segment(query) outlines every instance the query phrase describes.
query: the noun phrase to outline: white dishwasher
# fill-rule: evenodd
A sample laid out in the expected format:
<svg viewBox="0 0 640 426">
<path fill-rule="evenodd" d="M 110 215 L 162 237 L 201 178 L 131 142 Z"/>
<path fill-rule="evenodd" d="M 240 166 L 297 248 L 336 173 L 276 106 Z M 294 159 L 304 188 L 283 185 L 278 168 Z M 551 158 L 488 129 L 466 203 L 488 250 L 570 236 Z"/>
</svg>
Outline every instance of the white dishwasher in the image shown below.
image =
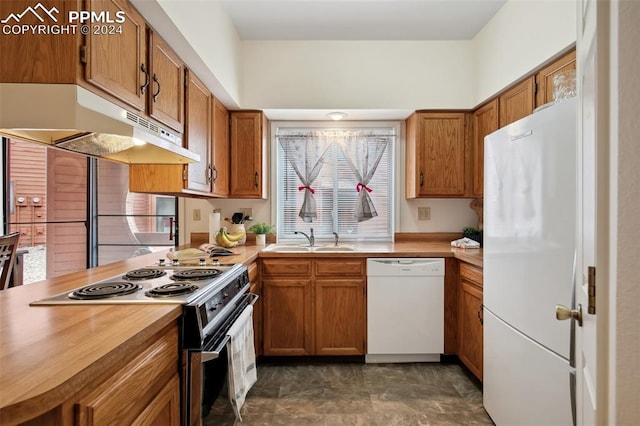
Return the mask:
<svg viewBox="0 0 640 426">
<path fill-rule="evenodd" d="M 365 359 L 367 363 L 424 362 L 438 362 L 444 350 L 444 276 L 445 266 L 443 258 L 368 258 L 367 263 L 367 351 Z"/>
</svg>

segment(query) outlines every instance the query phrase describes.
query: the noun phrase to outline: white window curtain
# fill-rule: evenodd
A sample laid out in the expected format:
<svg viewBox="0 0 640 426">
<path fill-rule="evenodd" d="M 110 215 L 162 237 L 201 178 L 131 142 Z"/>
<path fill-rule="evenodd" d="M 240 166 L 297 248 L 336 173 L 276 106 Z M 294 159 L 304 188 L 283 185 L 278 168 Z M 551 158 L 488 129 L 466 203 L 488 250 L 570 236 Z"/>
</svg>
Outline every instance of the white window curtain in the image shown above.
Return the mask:
<svg viewBox="0 0 640 426">
<path fill-rule="evenodd" d="M 281 123 L 273 122 L 273 136 L 276 149 L 274 153 L 277 159 L 276 184 L 277 201 L 275 211 L 279 239 L 286 240 L 300 238 L 293 233 L 299 231 L 307 232 L 312 228 L 317 238 L 333 239 L 332 232 L 338 232 L 342 241 L 388 241 L 393 239 L 394 163 L 393 151 L 399 124 L 390 122 L 380 126 L 379 122 L 348 124 L 343 128 L 330 127 L 323 123 L 306 123 L 302 126 L 298 123 Z"/>
<path fill-rule="evenodd" d="M 298 216 L 306 223 L 311 223 L 317 216 L 317 211 L 316 202 L 314 197 L 315 191 L 312 186 L 313 182 L 318 176 L 322 168 L 331 145 L 330 137 L 320 132 L 309 132 L 289 135 L 278 135 L 277 138 L 284 152 L 286 162 L 292 166 L 302 185 L 298 186 L 298 191 L 304 191 L 304 199 Z"/>
<path fill-rule="evenodd" d="M 365 221 L 373 218 L 378 215 L 373 202 L 369 194 L 375 189 L 368 187 L 377 169 L 381 159 L 390 142 L 394 137 L 393 135 L 373 134 L 369 132 L 346 132 L 338 140 L 339 145 L 342 152 L 358 182 L 354 190 L 358 192 L 357 201 L 354 214 L 357 222 Z"/>
</svg>

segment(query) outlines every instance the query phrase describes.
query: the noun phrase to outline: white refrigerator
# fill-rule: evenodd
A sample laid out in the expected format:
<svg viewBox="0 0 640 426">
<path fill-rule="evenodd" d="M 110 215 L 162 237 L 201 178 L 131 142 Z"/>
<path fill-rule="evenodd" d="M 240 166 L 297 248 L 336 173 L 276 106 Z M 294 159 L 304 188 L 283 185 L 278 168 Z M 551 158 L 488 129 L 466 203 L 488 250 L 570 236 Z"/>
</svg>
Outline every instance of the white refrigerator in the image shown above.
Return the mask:
<svg viewBox="0 0 640 426">
<path fill-rule="evenodd" d="M 576 207 L 576 99 L 572 98 L 542 109 L 487 136 L 484 147 L 484 354 L 483 395 L 485 408 L 497 426 L 543 425 L 548 426 L 573 424 L 575 375 L 571 357 L 574 321 L 558 321 L 555 317 L 555 306 L 561 304 L 573 308 Z"/>
</svg>

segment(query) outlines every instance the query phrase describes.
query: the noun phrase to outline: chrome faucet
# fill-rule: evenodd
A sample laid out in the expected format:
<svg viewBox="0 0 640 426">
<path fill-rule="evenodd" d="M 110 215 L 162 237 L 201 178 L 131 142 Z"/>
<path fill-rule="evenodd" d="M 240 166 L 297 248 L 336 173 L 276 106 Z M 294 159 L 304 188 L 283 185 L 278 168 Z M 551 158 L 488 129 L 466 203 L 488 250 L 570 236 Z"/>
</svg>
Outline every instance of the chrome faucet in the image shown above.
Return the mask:
<svg viewBox="0 0 640 426">
<path fill-rule="evenodd" d="M 339 236 L 337 232 L 333 232 L 334 240 L 336 248 L 339 244 Z"/>
<path fill-rule="evenodd" d="M 314 247 L 315 239 L 313 231 L 313 228 L 311 228 L 310 231 L 310 235 L 308 235 L 305 233 L 301 231 L 294 231 L 294 234 L 300 234 L 306 237 L 309 243 L 310 248 L 311 247 Z"/>
</svg>

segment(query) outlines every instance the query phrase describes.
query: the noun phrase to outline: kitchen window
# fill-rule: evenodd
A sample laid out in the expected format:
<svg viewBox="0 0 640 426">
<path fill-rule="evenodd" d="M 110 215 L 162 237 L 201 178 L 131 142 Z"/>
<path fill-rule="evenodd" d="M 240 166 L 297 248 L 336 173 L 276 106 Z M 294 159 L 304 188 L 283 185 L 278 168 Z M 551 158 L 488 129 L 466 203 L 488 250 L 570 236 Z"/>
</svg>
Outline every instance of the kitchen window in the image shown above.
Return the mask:
<svg viewBox="0 0 640 426">
<path fill-rule="evenodd" d="M 308 233 L 312 227 L 316 239 L 333 240 L 333 232 L 339 233 L 340 240 L 363 241 L 367 240 L 388 241 L 393 240 L 393 195 L 394 179 L 393 160 L 396 136 L 400 127 L 395 125 L 383 126 L 373 122 L 370 127 L 358 122 L 357 127 L 345 123 L 345 127 L 336 128 L 334 123 L 330 123 L 332 127 L 318 123 L 303 127 L 298 123 L 274 123 L 273 129 L 276 156 L 277 232 L 280 240 L 299 240 L 301 236 L 293 234 L 296 230 Z M 358 197 L 365 198 L 361 191 L 366 191 L 368 201 L 374 208 L 375 213 L 370 217 L 359 208 Z M 363 178 L 365 173 L 375 169 L 370 179 Z M 295 138 L 295 144 L 289 142 Z M 347 156 L 352 160 L 350 165 Z"/>
</svg>

